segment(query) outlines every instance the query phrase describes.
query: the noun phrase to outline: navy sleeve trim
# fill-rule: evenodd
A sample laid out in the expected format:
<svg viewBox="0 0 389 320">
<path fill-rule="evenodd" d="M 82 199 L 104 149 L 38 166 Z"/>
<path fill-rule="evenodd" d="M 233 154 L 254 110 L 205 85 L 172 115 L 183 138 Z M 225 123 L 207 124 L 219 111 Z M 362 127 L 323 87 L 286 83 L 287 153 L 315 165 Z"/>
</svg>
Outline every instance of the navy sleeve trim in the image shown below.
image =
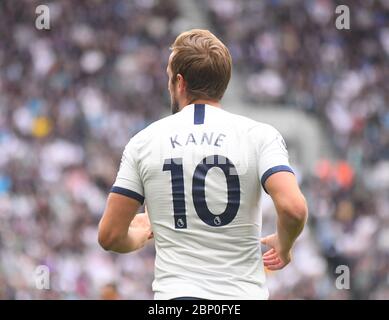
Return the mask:
<svg viewBox="0 0 389 320">
<path fill-rule="evenodd" d="M 144 197 L 138 193 L 127 189 L 115 186 L 113 186 L 110 192 L 120 194 L 134 199 L 138 201 L 142 204 L 144 203 Z"/>
<path fill-rule="evenodd" d="M 276 166 L 269 169 L 264 173 L 261 179 L 261 183 L 266 193 L 268 193 L 265 187 L 265 183 L 268 178 L 272 175 L 279 172 L 289 172 L 293 174 L 294 174 L 294 172 L 289 166 L 283 165 L 278 165 L 280 166 Z"/>
</svg>

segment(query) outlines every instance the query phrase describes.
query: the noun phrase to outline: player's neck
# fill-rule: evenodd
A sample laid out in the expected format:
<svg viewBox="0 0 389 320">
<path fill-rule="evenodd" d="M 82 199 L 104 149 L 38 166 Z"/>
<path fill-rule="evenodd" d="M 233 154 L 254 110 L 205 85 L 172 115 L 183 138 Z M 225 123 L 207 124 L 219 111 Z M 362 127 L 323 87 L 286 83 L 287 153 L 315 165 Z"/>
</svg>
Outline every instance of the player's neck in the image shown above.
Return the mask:
<svg viewBox="0 0 389 320">
<path fill-rule="evenodd" d="M 181 109 L 188 105 L 195 104 L 205 104 L 216 107 L 221 108 L 221 105 L 219 101 L 206 99 L 195 99 L 197 100 L 188 101 L 185 104 Z"/>
</svg>

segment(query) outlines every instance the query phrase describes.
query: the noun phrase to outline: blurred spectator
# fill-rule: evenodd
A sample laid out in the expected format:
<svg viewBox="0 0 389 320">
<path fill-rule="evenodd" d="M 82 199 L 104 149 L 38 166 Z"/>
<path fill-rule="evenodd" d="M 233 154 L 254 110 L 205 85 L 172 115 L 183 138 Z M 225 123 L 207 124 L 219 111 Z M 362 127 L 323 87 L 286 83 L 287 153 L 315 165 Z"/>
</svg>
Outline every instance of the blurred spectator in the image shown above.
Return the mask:
<svg viewBox="0 0 389 320">
<path fill-rule="evenodd" d="M 108 284 L 104 286 L 101 291 L 101 299 L 104 300 L 117 300 L 120 298 L 119 293 L 118 293 L 116 284 Z"/>
</svg>

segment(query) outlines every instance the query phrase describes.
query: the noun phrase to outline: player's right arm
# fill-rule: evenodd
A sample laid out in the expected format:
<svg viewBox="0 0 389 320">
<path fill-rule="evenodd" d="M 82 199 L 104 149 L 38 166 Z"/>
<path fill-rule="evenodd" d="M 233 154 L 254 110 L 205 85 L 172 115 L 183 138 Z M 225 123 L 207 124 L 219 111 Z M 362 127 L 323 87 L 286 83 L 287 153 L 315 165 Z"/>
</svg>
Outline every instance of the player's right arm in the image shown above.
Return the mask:
<svg viewBox="0 0 389 320">
<path fill-rule="evenodd" d="M 291 258 L 290 255 L 291 250 L 297 238 L 301 233 L 307 220 L 308 212 L 306 201 L 300 190 L 295 176 L 289 172 L 279 172 L 269 177 L 266 181 L 265 186 L 274 203 L 277 213 L 277 232 L 262 239 L 261 242 L 272 248 L 263 255 L 264 266 L 271 270 L 276 270 L 281 269 L 289 263 Z"/>
</svg>

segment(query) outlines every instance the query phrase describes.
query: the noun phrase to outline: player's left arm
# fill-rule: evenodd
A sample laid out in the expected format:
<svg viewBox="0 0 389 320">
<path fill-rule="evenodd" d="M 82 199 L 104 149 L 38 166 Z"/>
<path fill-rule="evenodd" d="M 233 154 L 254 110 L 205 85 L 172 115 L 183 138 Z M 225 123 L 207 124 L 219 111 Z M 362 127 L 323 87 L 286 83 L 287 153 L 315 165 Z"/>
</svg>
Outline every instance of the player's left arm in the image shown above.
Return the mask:
<svg viewBox="0 0 389 320">
<path fill-rule="evenodd" d="M 98 242 L 105 250 L 109 250 L 121 253 L 125 253 L 133 251 L 143 247 L 148 239 L 152 236 L 150 222 L 147 214 L 136 214 L 138 210 L 144 201 L 144 193 L 142 179 L 140 178 L 137 155 L 139 154 L 135 140 L 131 139 L 124 151 L 119 171 L 113 187 L 108 197 L 106 208 L 103 216 L 99 224 Z"/>
<path fill-rule="evenodd" d="M 106 208 L 99 224 L 98 237 L 99 244 L 105 249 L 119 253 L 128 253 L 140 249 L 146 244 L 147 240 L 152 238 L 153 234 L 147 212 L 143 214 L 137 214 L 138 209 L 140 208 L 141 204 L 138 200 L 115 193 L 110 193 L 108 197 Z"/>
</svg>

